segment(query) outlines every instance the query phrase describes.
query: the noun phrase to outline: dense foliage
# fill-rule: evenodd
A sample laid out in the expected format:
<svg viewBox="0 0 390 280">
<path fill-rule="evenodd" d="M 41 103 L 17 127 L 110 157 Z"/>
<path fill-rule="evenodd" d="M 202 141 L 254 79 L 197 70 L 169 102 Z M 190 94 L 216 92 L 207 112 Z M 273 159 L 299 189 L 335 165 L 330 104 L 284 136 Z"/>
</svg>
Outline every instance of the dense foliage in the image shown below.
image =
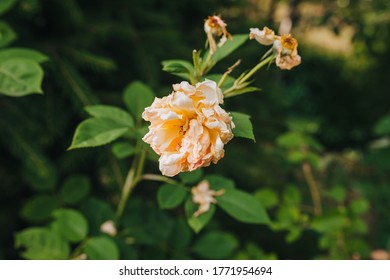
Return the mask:
<svg viewBox="0 0 390 280">
<path fill-rule="evenodd" d="M 389 170 L 390 166 L 390 101 L 386 80 L 389 76 L 390 4 L 386 1 L 331 1 L 327 4 L 313 1 L 249 1 L 203 1 L 145 0 L 141 1 L 41 0 L 1 0 L 0 5 L 0 171 L 1 184 L 0 207 L 0 259 L 55 259 L 82 258 L 97 259 L 233 259 L 332 259 L 371 258 L 373 249 L 390 250 L 390 223 L 387 218 L 390 202 Z M 192 50 L 204 48 L 203 20 L 213 13 L 222 13 L 232 34 L 247 34 L 250 27 L 278 26 L 277 9 L 289 5 L 303 62 L 288 73 L 272 68 L 260 70 L 254 84 L 260 91 L 226 99 L 225 108 L 252 116 L 255 142 L 244 138 L 234 138 L 226 147 L 225 157 L 218 164 L 190 173 L 183 173 L 167 182 L 142 181 L 135 188 L 126 204 L 121 203 L 121 190 L 131 163 L 139 159 L 139 139 L 146 131 L 140 114 L 155 96 L 163 97 L 171 92 L 171 85 L 182 80 L 163 71 L 161 61 L 180 59 L 191 61 Z M 226 192 L 209 211 L 195 219 L 192 214 L 197 210 L 188 190 L 205 178 L 217 192 L 221 188 Z M 217 73 L 222 73 L 238 59 L 246 57 L 235 70 L 239 73 L 253 66 L 267 49 L 244 41 L 242 47 L 215 67 Z M 113 128 L 116 141 L 100 147 L 67 150 L 74 147 L 94 146 L 72 137 L 79 123 L 98 129 Z M 325 29 L 333 36 L 343 37 L 346 26 L 353 29 L 348 51 L 332 51 L 309 40 L 310 36 Z M 148 151 L 145 170 L 159 174 L 155 155 Z M 118 205 L 122 205 L 123 216 L 118 220 Z M 141 91 L 143 99 L 135 97 Z"/>
</svg>

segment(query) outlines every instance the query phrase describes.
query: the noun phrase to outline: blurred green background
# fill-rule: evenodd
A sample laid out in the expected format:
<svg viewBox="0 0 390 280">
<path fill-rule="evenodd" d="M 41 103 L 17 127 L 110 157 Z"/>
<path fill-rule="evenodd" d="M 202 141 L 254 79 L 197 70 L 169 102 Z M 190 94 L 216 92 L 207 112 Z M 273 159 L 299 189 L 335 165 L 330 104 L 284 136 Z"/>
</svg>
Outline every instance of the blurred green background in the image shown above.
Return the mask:
<svg viewBox="0 0 390 280">
<path fill-rule="evenodd" d="M 129 166 L 129 161 L 116 161 L 109 146 L 97 148 L 68 151 L 76 125 L 86 116 L 82 106 L 101 103 L 123 107 L 122 92 L 128 83 L 139 80 L 147 84 L 160 96 L 170 94 L 172 83 L 180 82 L 177 77 L 162 72 L 160 61 L 166 59 L 191 59 L 191 50 L 204 48 L 205 36 L 202 23 L 208 15 L 221 14 L 232 34 L 249 33 L 249 28 L 266 26 L 278 30 L 280 23 L 293 23 L 292 33 L 298 40 L 302 64 L 290 71 L 281 71 L 274 66 L 257 73 L 255 84 L 263 91 L 229 99 L 224 103 L 227 110 L 243 112 L 252 116 L 256 143 L 243 139 L 234 139 L 226 147 L 225 158 L 217 165 L 206 168 L 203 172 L 225 175 L 233 180 L 239 188 L 252 193 L 266 206 L 273 222 L 270 226 L 242 224 L 219 212 L 205 231 L 228 232 L 227 248 L 213 247 L 220 255 L 205 254 L 196 244 L 203 235 L 193 235 L 182 223 L 180 210 L 156 214 L 156 220 L 150 219 L 144 232 L 167 230 L 156 238 L 121 248 L 121 258 L 148 258 L 327 259 L 368 259 L 389 258 L 390 242 L 390 222 L 388 215 L 390 208 L 390 97 L 389 93 L 390 63 L 390 2 L 386 0 L 288 1 L 258 0 L 205 0 L 201 1 L 141 0 L 19 0 L 0 20 L 6 21 L 18 35 L 11 46 L 33 48 L 49 56 L 51 60 L 43 64 L 45 75 L 43 86 L 44 95 L 32 95 L 21 98 L 0 97 L 0 259 L 19 259 L 21 249 L 14 249 L 14 234 L 30 226 L 46 224 L 52 210 L 62 203 L 55 200 L 64 184 L 76 179 L 91 187 L 87 198 L 73 207 L 89 218 L 90 208 L 98 209 L 115 205 L 118 201 L 120 182 Z M 244 58 L 236 74 L 254 66 L 267 49 L 251 40 L 216 67 L 221 72 L 240 58 Z M 159 184 L 143 183 L 136 190 L 128 206 L 140 214 L 156 208 L 156 191 Z M 186 238 L 182 247 L 169 244 L 176 235 Z M 39 207 L 30 204 L 38 197 L 47 197 Z M 156 163 L 148 163 L 148 169 L 158 172 Z"/>
</svg>

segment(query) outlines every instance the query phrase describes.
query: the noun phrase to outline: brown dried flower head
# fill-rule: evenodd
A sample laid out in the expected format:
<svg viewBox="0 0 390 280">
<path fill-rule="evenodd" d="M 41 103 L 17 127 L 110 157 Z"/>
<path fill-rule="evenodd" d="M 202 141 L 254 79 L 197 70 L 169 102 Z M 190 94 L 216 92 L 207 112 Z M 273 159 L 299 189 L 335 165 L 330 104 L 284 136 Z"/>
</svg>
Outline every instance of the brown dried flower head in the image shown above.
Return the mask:
<svg viewBox="0 0 390 280">
<path fill-rule="evenodd" d="M 231 34 L 227 31 L 227 24 L 222 20 L 220 16 L 219 16 L 213 15 L 215 16 L 210 16 L 205 20 L 204 27 L 204 31 L 205 31 L 207 35 L 207 39 L 210 46 L 210 51 L 213 55 L 215 52 L 217 48 L 217 44 L 215 38 L 220 38 L 218 45 L 218 47 L 220 47 L 226 42 L 227 38 L 231 40 L 232 38 Z"/>
</svg>

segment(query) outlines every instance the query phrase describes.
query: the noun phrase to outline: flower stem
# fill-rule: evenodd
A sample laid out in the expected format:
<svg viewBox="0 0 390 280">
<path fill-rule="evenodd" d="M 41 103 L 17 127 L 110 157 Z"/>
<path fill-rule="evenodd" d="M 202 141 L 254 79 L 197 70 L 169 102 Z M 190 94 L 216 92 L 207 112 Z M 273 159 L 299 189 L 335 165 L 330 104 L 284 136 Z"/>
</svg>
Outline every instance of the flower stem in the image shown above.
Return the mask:
<svg viewBox="0 0 390 280">
<path fill-rule="evenodd" d="M 243 84 L 245 82 L 250 78 L 260 69 L 264 66 L 271 62 L 274 58 L 274 56 L 269 56 L 269 57 L 261 61 L 243 77 L 240 79 L 239 84 Z"/>
<path fill-rule="evenodd" d="M 139 181 L 142 175 L 145 161 L 146 157 L 146 153 L 143 149 L 140 153 L 139 162 L 138 161 L 138 166 L 137 170 L 136 175 L 137 180 Z"/>
<path fill-rule="evenodd" d="M 241 62 L 240 58 L 238 61 L 228 68 L 228 69 L 223 75 L 221 78 L 218 83 L 218 87 L 221 88 L 225 82 L 228 76 L 234 69 L 236 67 L 241 63 Z"/>
<path fill-rule="evenodd" d="M 201 73 L 201 61 L 199 52 L 198 52 L 195 50 L 194 49 L 192 55 L 193 59 L 194 71 L 193 75 L 190 75 L 190 81 L 192 85 L 195 85 L 198 81 L 199 83 L 202 74 Z"/>
<path fill-rule="evenodd" d="M 113 175 L 118 186 L 119 189 L 122 185 L 124 180 L 123 175 L 119 167 L 118 162 L 110 152 L 109 154 L 109 160 L 110 164 L 113 174 Z"/>
<path fill-rule="evenodd" d="M 118 224 L 120 219 L 123 214 L 125 207 L 129 197 L 133 190 L 140 180 L 142 173 L 145 160 L 145 151 L 141 151 L 136 157 L 127 175 L 124 185 L 123 185 L 121 197 L 118 206 L 116 214 L 116 220 Z"/>
<path fill-rule="evenodd" d="M 201 76 L 198 78 L 200 78 L 204 75 L 208 73 L 214 65 L 212 62 L 212 57 L 213 55 L 210 49 L 209 52 L 207 56 L 205 61 L 202 63 L 201 72 Z"/>
<path fill-rule="evenodd" d="M 124 184 L 122 190 L 122 192 L 119 204 L 117 210 L 116 214 L 116 218 L 118 222 L 122 215 L 127 201 L 134 186 L 135 168 L 135 164 L 133 164 L 128 173 Z"/>
<path fill-rule="evenodd" d="M 321 215 L 322 213 L 321 199 L 318 185 L 314 178 L 311 167 L 309 163 L 305 162 L 302 166 L 304 177 L 309 187 L 309 188 L 313 203 L 314 214 L 317 216 Z"/>
<path fill-rule="evenodd" d="M 172 184 L 180 184 L 177 181 L 161 175 L 153 174 L 145 174 L 141 176 L 141 179 L 145 180 L 158 181 L 167 183 Z"/>
<path fill-rule="evenodd" d="M 242 94 L 242 91 L 252 82 L 247 82 L 247 80 L 251 78 L 256 72 L 264 66 L 272 62 L 274 58 L 273 54 L 265 59 L 260 61 L 255 67 L 248 72 L 247 73 L 243 73 L 237 78 L 232 86 L 223 92 L 224 97 L 226 98 L 238 95 L 238 94 Z M 218 84 L 222 84 L 226 78 L 226 77 L 223 76 Z M 234 68 L 235 65 L 231 66 Z"/>
</svg>

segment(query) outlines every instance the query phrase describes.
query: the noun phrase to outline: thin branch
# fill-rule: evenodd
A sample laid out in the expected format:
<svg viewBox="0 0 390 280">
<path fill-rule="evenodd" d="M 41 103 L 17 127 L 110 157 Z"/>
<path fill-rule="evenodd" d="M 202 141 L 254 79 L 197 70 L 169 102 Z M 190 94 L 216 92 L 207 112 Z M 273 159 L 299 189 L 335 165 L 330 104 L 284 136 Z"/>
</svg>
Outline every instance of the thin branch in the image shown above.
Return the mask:
<svg viewBox="0 0 390 280">
<path fill-rule="evenodd" d="M 303 174 L 307 183 L 308 184 L 313 203 L 314 213 L 317 216 L 321 215 L 322 213 L 321 199 L 318 185 L 314 178 L 311 167 L 309 163 L 305 162 L 302 166 Z"/>
<path fill-rule="evenodd" d="M 140 179 L 143 180 L 158 181 L 176 185 L 180 183 L 179 182 L 173 179 L 171 179 L 167 177 L 161 175 L 153 174 L 145 174 L 141 176 Z"/>
</svg>

